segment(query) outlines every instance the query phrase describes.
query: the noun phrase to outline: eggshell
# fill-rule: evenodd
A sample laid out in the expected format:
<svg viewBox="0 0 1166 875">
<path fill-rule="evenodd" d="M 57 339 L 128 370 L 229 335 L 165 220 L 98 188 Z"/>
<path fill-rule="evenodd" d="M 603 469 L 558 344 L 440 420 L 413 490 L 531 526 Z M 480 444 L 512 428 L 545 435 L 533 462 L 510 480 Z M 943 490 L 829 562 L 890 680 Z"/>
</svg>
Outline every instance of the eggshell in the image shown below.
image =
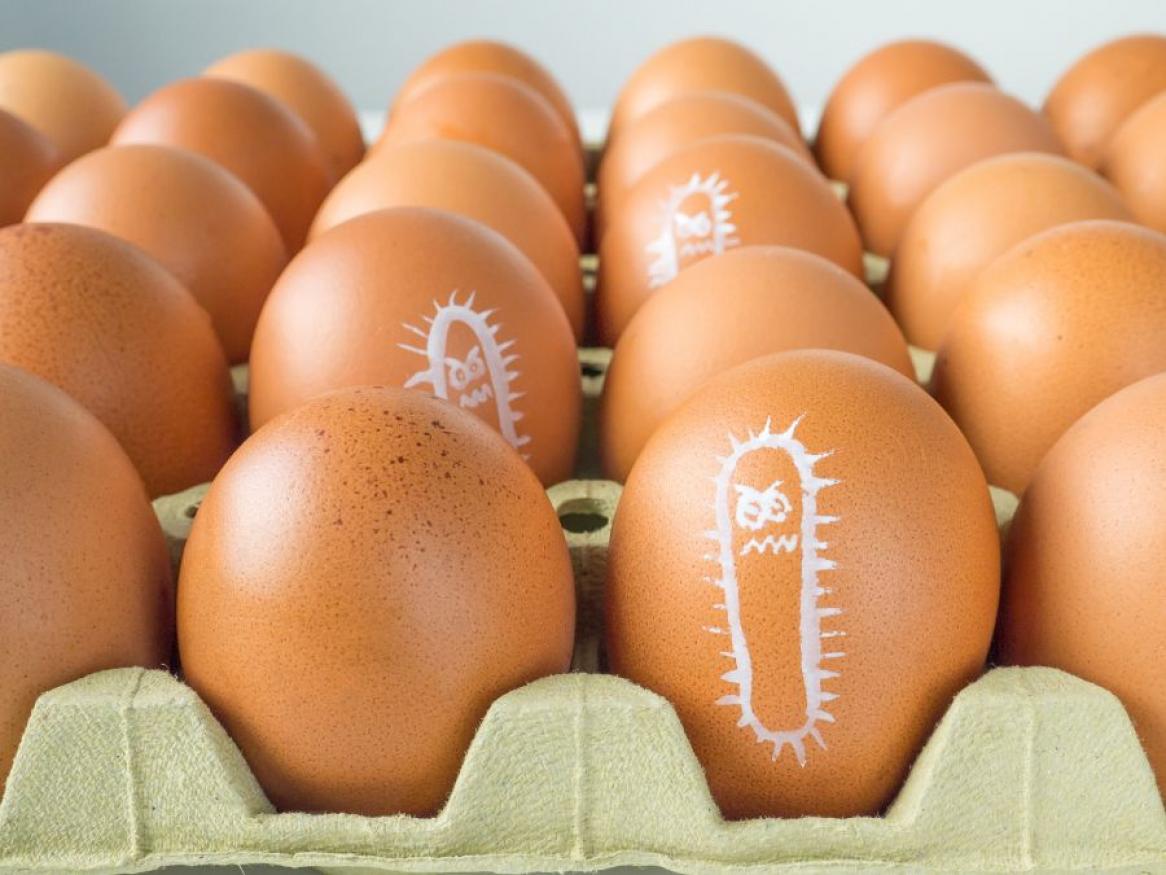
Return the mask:
<svg viewBox="0 0 1166 875">
<path fill-rule="evenodd" d="M 862 282 L 827 260 L 807 252 L 777 246 L 751 246 L 708 258 L 689 268 L 647 300 L 620 337 L 605 378 L 600 417 L 600 442 L 606 476 L 623 482 L 644 445 L 662 421 L 704 382 L 725 370 L 761 356 L 792 349 L 809 348 L 837 349 L 868 356 L 912 378 L 914 373 L 905 340 L 887 310 Z"/>
<path fill-rule="evenodd" d="M 976 61 L 956 48 L 932 40 L 910 39 L 885 44 L 864 56 L 847 70 L 831 92 L 821 117 L 814 148 L 823 171 L 832 178 L 846 181 L 850 179 L 856 156 L 882 118 L 909 99 L 934 87 L 960 81 L 991 82 L 991 77 Z"/>
<path fill-rule="evenodd" d="M 607 138 L 611 143 L 626 124 L 673 97 L 690 91 L 723 91 L 751 98 L 774 111 L 796 131 L 801 131 L 797 111 L 781 79 L 760 56 L 738 42 L 714 36 L 699 36 L 673 42 L 659 50 L 642 63 L 624 83 L 613 110 Z"/>
<path fill-rule="evenodd" d="M 465 141 L 489 148 L 516 162 L 534 176 L 553 198 L 580 244 L 585 237 L 586 223 L 583 188 L 584 174 L 582 159 L 571 132 L 552 107 L 538 92 L 509 77 L 493 74 L 451 74 L 440 79 L 397 107 L 375 148 L 434 138 Z"/>
<path fill-rule="evenodd" d="M 954 316 L 936 360 L 931 390 L 968 436 L 991 483 L 1021 494 L 1043 456 L 1070 425 L 1101 400 L 1132 382 L 1166 369 L 1166 307 L 1162 306 L 1166 279 L 1166 235 L 1122 222 L 1091 221 L 1059 226 L 1029 238 L 995 261 L 978 277 Z"/>
<path fill-rule="evenodd" d="M 540 94 L 550 104 L 569 130 L 574 141 L 579 144 L 580 136 L 574 107 L 553 75 L 533 57 L 513 46 L 497 41 L 480 39 L 465 41 L 448 46 L 430 57 L 413 70 L 397 93 L 395 101 L 399 105 L 439 81 L 451 75 L 470 73 L 488 73 L 504 75 L 519 81 Z"/>
<path fill-rule="evenodd" d="M 869 250 L 886 257 L 892 255 L 914 210 L 939 184 L 960 170 L 986 158 L 1012 152 L 1032 151 L 1060 154 L 1063 150 L 1047 121 L 1023 103 L 988 84 L 963 82 L 937 87 L 915 96 L 885 116 L 877 125 L 856 158 L 848 199 Z"/>
<path fill-rule="evenodd" d="M 1162 788 L 1166 792 L 1166 685 L 1162 684 L 1161 667 L 1166 664 L 1166 601 L 1163 597 L 1163 547 L 1166 543 L 1166 458 L 1162 451 L 1166 422 L 1166 375 L 1157 375 L 1133 384 L 1098 404 L 1061 436 L 1038 468 L 1010 528 L 998 648 L 999 659 L 1006 664 L 1056 666 L 1102 686 L 1117 694 L 1129 712 Z"/>
<path fill-rule="evenodd" d="M 309 235 L 310 240 L 348 219 L 374 210 L 399 206 L 422 206 L 445 210 L 479 221 L 509 239 L 535 264 L 556 294 L 572 326 L 577 341 L 583 335 L 584 303 L 578 247 L 568 224 L 549 195 L 525 169 L 496 152 L 469 143 L 446 140 L 427 140 L 381 148 L 375 157 L 357 167 L 336 186 L 320 208 Z"/>
<path fill-rule="evenodd" d="M 660 427 L 635 464 L 615 516 L 606 577 L 607 658 L 613 671 L 664 696 L 674 705 L 707 775 L 714 799 L 727 818 L 875 815 L 890 801 L 952 696 L 981 672 L 991 639 L 999 591 L 999 543 L 987 486 L 971 449 L 947 416 L 913 381 L 874 361 L 842 352 L 813 350 L 779 353 L 739 366 L 706 383 Z"/>
<path fill-rule="evenodd" d="M 96 415 L 118 439 L 141 474 L 151 497 L 172 493 L 210 479 L 233 450 L 235 435 L 233 396 L 226 361 L 207 315 L 174 277 L 140 250 L 106 233 L 76 225 L 26 224 L 0 229 L 0 360 L 22 367 L 58 385 Z"/>
<path fill-rule="evenodd" d="M 127 110 L 124 100 L 106 80 L 90 69 L 67 57 L 43 50 L 16 50 L 0 54 L 0 108 L 18 116 L 47 136 L 58 149 L 63 163 L 105 144 Z"/>
<path fill-rule="evenodd" d="M 419 393 L 368 387 L 327 394 L 270 423 L 245 443 L 216 480 L 199 511 L 184 555 L 179 591 L 179 644 L 185 675 L 232 735 L 269 798 L 280 809 L 431 816 L 442 806 L 479 722 L 495 698 L 538 677 L 566 671 L 572 654 L 575 605 L 571 565 L 557 517 L 538 482 L 506 443 L 474 417 Z"/>
<path fill-rule="evenodd" d="M 20 222 L 33 198 L 58 167 L 59 153 L 48 138 L 18 117 L 0 109 L 0 227 Z"/>
<path fill-rule="evenodd" d="M 281 233 L 288 251 L 294 253 L 302 244 L 309 225 L 330 184 L 328 168 L 319 145 L 308 126 L 285 104 L 250 86 L 223 79 L 200 77 L 177 81 L 151 94 L 128 114 L 112 137 L 112 144 L 152 143 L 188 149 L 215 161 L 245 182 L 266 206 Z"/>
<path fill-rule="evenodd" d="M 737 246 L 776 243 L 821 254 L 860 278 L 862 274 L 862 248 L 854 223 L 828 182 L 793 152 L 770 141 L 746 135 L 724 135 L 703 140 L 665 158 L 639 180 L 622 201 L 601 241 L 596 307 L 597 332 L 602 344 L 613 346 L 632 316 L 652 293 L 698 260 Z"/>
<path fill-rule="evenodd" d="M 118 443 L 98 421 L 58 389 L 16 368 L 0 364 L 0 507 L 0 715 L 0 796 L 33 705 L 41 693 L 99 670 L 134 665 L 156 668 L 169 661 L 173 639 L 173 594 L 165 542 L 139 477 Z"/>
<path fill-rule="evenodd" d="M 912 344 L 929 350 L 938 348 L 954 311 L 979 273 L 1004 252 L 1031 235 L 1061 224 L 1090 219 L 1128 220 L 1132 218 L 1117 191 L 1100 177 L 1066 158 L 1039 153 L 1013 153 L 980 161 L 948 178 L 926 197 L 907 223 L 884 287 L 885 300 Z"/>
<path fill-rule="evenodd" d="M 578 366 L 570 325 L 546 280 L 514 245 L 488 227 L 451 213 L 423 208 L 403 207 L 369 213 L 346 222 L 313 241 L 288 267 L 268 298 L 256 331 L 251 359 L 250 412 L 253 428 L 325 391 L 355 385 L 385 384 L 420 389 L 475 413 L 501 432 L 521 452 L 544 484 L 566 480 L 573 468 L 580 421 L 581 393 Z"/>
<path fill-rule="evenodd" d="M 270 215 L 249 188 L 214 162 L 186 150 L 146 144 L 109 147 L 89 153 L 61 170 L 42 190 L 28 211 L 28 222 L 67 222 L 101 229 L 139 246 L 179 278 L 209 315 L 230 362 L 246 362 L 251 338 L 264 299 L 288 260 L 282 239 Z"/>
<path fill-rule="evenodd" d="M 1125 37 L 1103 44 L 1082 57 L 1061 76 L 1046 99 L 1043 109 L 1072 158 L 1091 167 L 1098 167 L 1110 138 L 1125 119 L 1144 102 L 1166 89 L 1166 35 L 1142 34 Z"/>
<path fill-rule="evenodd" d="M 627 125 L 620 137 L 604 154 L 598 173 L 598 199 L 596 220 L 597 238 L 601 238 L 606 216 L 615 210 L 620 200 L 639 178 L 656 164 L 674 152 L 707 137 L 723 134 L 747 134 L 765 138 L 788 147 L 812 165 L 814 159 L 802 138 L 787 122 L 770 109 L 751 99 L 725 92 L 706 91 L 680 94 L 657 106 Z"/>
<path fill-rule="evenodd" d="M 304 58 L 288 52 L 274 49 L 252 49 L 233 54 L 216 62 L 204 71 L 204 75 L 228 79 L 249 85 L 284 103 L 296 113 L 313 132 L 324 154 L 333 179 L 339 179 L 362 159 L 365 147 L 356 111 L 336 82 L 320 68 Z"/>
<path fill-rule="evenodd" d="M 1117 186 L 1126 202 L 1140 222 L 1159 231 L 1166 232 L 1166 90 L 1162 95 L 1146 102 L 1125 121 L 1110 140 L 1102 166 L 1102 172 Z"/>
</svg>

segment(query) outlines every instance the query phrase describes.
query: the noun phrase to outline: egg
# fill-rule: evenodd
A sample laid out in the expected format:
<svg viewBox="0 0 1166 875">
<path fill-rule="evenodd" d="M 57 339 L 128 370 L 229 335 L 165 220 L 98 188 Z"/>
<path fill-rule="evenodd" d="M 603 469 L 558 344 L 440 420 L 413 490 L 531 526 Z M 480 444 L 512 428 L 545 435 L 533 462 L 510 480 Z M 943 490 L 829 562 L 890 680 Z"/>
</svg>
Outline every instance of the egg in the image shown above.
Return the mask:
<svg viewBox="0 0 1166 875">
<path fill-rule="evenodd" d="M 119 440 L 143 478 L 151 497 L 176 492 L 210 479 L 233 450 L 235 438 L 233 395 L 226 360 L 206 313 L 172 275 L 138 248 L 103 232 L 75 225 L 21 224 L 0 230 L 0 360 L 26 369 L 59 386 L 97 416 Z"/>
<path fill-rule="evenodd" d="M 62 162 L 67 162 L 93 149 L 105 145 L 126 111 L 125 101 L 105 79 L 80 63 L 56 53 L 40 50 L 15 50 L 0 54 L 0 108 L 19 117 L 47 136 L 57 148 Z"/>
<path fill-rule="evenodd" d="M 219 78 L 200 77 L 177 81 L 158 90 L 137 105 L 124 119 L 112 137 L 113 145 L 151 143 L 188 149 L 215 161 L 247 184 L 266 206 L 281 233 L 289 253 L 299 250 L 313 217 L 330 186 L 329 171 L 319 145 L 308 126 L 285 104 L 250 86 Z"/>
<path fill-rule="evenodd" d="M 1163 546 L 1166 542 L 1166 458 L 1161 451 L 1166 428 L 1166 375 L 1160 374 L 1135 383 L 1098 404 L 1062 435 L 1038 467 L 1009 530 L 997 656 L 1003 664 L 1052 666 L 1068 671 L 1115 693 L 1127 708 L 1162 787 L 1166 791 L 1166 687 L 1161 680 L 1161 666 L 1166 665 L 1166 601 L 1162 597 Z"/>
<path fill-rule="evenodd" d="M 186 677 L 238 744 L 269 799 L 281 810 L 433 815 L 445 802 L 478 724 L 495 698 L 538 677 L 567 671 L 572 656 L 575 606 L 571 564 L 558 519 L 539 483 L 505 441 L 474 417 L 418 392 L 366 387 L 321 396 L 270 423 L 248 440 L 216 479 L 197 515 L 182 563 L 178 605 L 179 648 Z"/>
<path fill-rule="evenodd" d="M 645 302 L 619 339 L 604 381 L 600 421 L 600 444 L 606 476 L 623 482 L 644 445 L 666 417 L 707 380 L 732 367 L 764 355 L 799 348 L 837 349 L 868 356 L 912 378 L 914 373 L 904 337 L 883 305 L 859 280 L 819 255 L 777 246 L 748 246 L 706 259 L 684 271 Z"/>
<path fill-rule="evenodd" d="M 558 82 L 546 68 L 530 55 L 511 45 L 493 40 L 480 39 L 461 42 L 446 47 L 428 58 L 412 71 L 397 93 L 395 100 L 399 106 L 439 81 L 451 75 L 470 73 L 487 73 L 503 75 L 516 80 L 537 92 L 548 102 L 569 130 L 574 141 L 579 144 L 580 136 L 576 116 L 573 106 Z"/>
<path fill-rule="evenodd" d="M 769 108 L 782 118 L 796 131 L 800 131 L 797 111 L 782 81 L 763 59 L 742 44 L 728 39 L 711 36 L 698 36 L 677 41 L 661 48 L 640 65 L 624 83 L 613 109 L 608 132 L 608 141 L 612 143 L 626 124 L 673 97 L 692 91 L 724 91 L 750 98 Z"/>
<path fill-rule="evenodd" d="M 606 575 L 606 643 L 611 670 L 663 696 L 674 706 L 708 779 L 713 798 L 726 818 L 876 815 L 889 803 L 952 697 L 983 670 L 995 620 L 999 590 L 999 542 L 987 486 L 974 455 L 954 424 L 915 382 L 881 364 L 842 351 L 802 350 L 755 359 L 710 380 L 663 423 L 634 465 L 615 515 Z"/>
<path fill-rule="evenodd" d="M 0 676 L 0 798 L 33 704 L 41 693 L 99 670 L 127 666 L 160 667 L 169 661 L 173 639 L 173 599 L 168 556 L 161 531 L 135 469 L 115 439 L 93 416 L 55 387 L 16 368 L 0 364 L 0 518 Z"/>
<path fill-rule="evenodd" d="M 654 291 L 695 262 L 740 245 L 775 244 L 807 250 L 826 257 L 858 277 L 862 277 L 862 248 L 853 220 L 827 181 L 792 151 L 765 139 L 744 135 L 726 135 L 704 139 L 667 157 L 643 176 L 624 197 L 617 213 L 613 213 L 601 243 L 596 301 L 596 327 L 601 344 L 613 346 L 633 315 Z"/>
<path fill-rule="evenodd" d="M 1060 77 L 1047 97 L 1043 109 L 1072 158 L 1090 167 L 1096 167 L 1102 158 L 1109 139 L 1125 119 L 1143 103 L 1166 89 L 1166 35 L 1141 34 L 1120 38 L 1099 46 L 1081 58 Z"/>
<path fill-rule="evenodd" d="M 57 168 L 60 155 L 49 139 L 18 117 L 0 109 L 0 227 L 20 222 L 33 198 Z"/>
<path fill-rule="evenodd" d="M 1128 117 L 1109 142 L 1101 168 L 1102 172 L 1117 186 L 1126 202 L 1140 222 L 1159 231 L 1166 232 L 1166 89 L 1161 95 L 1148 101 Z"/>
<path fill-rule="evenodd" d="M 288 260 L 282 239 L 271 217 L 256 196 L 230 172 L 196 153 L 164 146 L 142 144 L 109 147 L 89 153 L 61 170 L 41 191 L 26 215 L 29 222 L 67 222 L 101 229 L 139 246 L 179 278 L 209 315 L 230 362 L 246 362 L 254 328 L 264 299 Z"/>
<path fill-rule="evenodd" d="M 1058 226 L 1029 238 L 1000 257 L 981 273 L 954 314 L 936 361 L 931 390 L 969 438 L 991 483 L 1019 494 L 1025 490 L 1040 460 L 1070 425 L 1104 398 L 1139 379 L 1166 370 L 1166 308 L 1162 304 L 1166 282 L 1166 235 L 1128 223 L 1098 220 Z"/>
<path fill-rule="evenodd" d="M 620 137 L 605 153 L 598 171 L 598 199 L 596 220 L 597 238 L 601 238 L 606 216 L 618 207 L 618 202 L 644 173 L 672 153 L 707 137 L 723 134 L 747 134 L 765 138 L 788 147 L 812 165 L 813 159 L 808 147 L 791 125 L 770 109 L 751 99 L 725 92 L 705 91 L 681 94 L 662 103 L 627 125 Z"/>
<path fill-rule="evenodd" d="M 1027 106 L 989 84 L 964 82 L 935 87 L 903 103 L 879 122 L 856 157 L 848 199 L 868 248 L 878 255 L 891 256 L 914 210 L 939 184 L 963 168 L 994 155 L 1026 151 L 1060 154 L 1063 150 L 1047 121 Z"/>
<path fill-rule="evenodd" d="M 474 413 L 499 431 L 547 485 L 566 479 L 573 469 L 581 415 L 581 385 L 571 327 L 550 286 L 530 261 L 506 238 L 483 225 L 450 213 L 426 208 L 402 207 L 364 214 L 318 237 L 290 264 L 274 288 L 262 312 L 253 343 L 250 378 L 250 417 L 253 428 L 323 392 L 348 386 L 379 384 L 416 388 Z"/>
<path fill-rule="evenodd" d="M 1099 176 L 1066 158 L 1040 153 L 1012 153 L 980 161 L 946 179 L 922 201 L 905 228 L 883 288 L 886 302 L 912 344 L 932 351 L 938 347 L 957 306 L 978 274 L 1000 255 L 1029 236 L 1057 225 L 1088 219 L 1128 220 L 1132 218 L 1117 191 Z"/>
<path fill-rule="evenodd" d="M 297 114 L 313 132 L 324 154 L 333 179 L 339 179 L 362 159 L 365 147 L 356 111 L 336 82 L 322 70 L 303 57 L 284 51 L 272 49 L 252 49 L 235 53 L 216 62 L 204 71 L 204 75 L 223 78 L 249 85 L 283 102 Z"/>
<path fill-rule="evenodd" d="M 450 211 L 482 223 L 509 239 L 532 261 L 552 287 L 571 324 L 576 340 L 581 339 L 584 319 L 584 301 L 578 248 L 570 227 L 547 192 L 522 167 L 498 153 L 469 143 L 447 140 L 424 140 L 381 148 L 376 157 L 359 165 L 334 188 L 319 210 L 309 235 L 310 239 L 351 218 L 375 210 L 399 206 L 421 206 Z"/>
<path fill-rule="evenodd" d="M 885 44 L 864 56 L 847 70 L 831 92 L 821 117 L 814 148 L 823 171 L 832 178 L 848 181 L 857 155 L 881 119 L 907 100 L 934 87 L 960 81 L 991 82 L 991 77 L 975 60 L 953 47 L 933 40 L 909 39 Z"/>
</svg>

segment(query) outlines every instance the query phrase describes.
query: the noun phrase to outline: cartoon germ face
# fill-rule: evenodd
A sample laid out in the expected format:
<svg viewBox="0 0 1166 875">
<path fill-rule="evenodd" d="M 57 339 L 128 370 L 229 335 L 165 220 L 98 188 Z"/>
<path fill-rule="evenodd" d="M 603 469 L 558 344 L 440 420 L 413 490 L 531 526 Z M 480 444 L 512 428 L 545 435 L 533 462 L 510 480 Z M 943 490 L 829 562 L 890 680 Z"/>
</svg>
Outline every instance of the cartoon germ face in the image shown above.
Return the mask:
<svg viewBox="0 0 1166 875">
<path fill-rule="evenodd" d="M 684 262 L 719 253 L 740 243 L 729 206 L 738 194 L 729 191 L 729 181 L 721 179 L 717 171 L 705 178 L 696 173 L 684 184 L 670 187 L 669 196 L 661 205 L 663 216 L 661 232 L 645 249 L 653 259 L 649 266 L 649 286 L 655 288 L 673 279 Z"/>
</svg>

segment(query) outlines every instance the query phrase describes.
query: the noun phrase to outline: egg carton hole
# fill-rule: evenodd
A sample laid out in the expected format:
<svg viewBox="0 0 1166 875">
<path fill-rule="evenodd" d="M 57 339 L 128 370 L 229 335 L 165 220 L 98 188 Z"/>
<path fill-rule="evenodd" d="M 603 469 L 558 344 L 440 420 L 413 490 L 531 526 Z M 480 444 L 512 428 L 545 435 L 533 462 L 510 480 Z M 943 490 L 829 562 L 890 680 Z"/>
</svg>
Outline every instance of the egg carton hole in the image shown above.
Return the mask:
<svg viewBox="0 0 1166 875">
<path fill-rule="evenodd" d="M 602 505 L 598 500 L 591 498 L 581 498 L 568 501 L 558 509 L 558 514 L 562 527 L 568 532 L 579 534 L 591 533 L 600 531 L 610 524 L 610 520 Z"/>
</svg>

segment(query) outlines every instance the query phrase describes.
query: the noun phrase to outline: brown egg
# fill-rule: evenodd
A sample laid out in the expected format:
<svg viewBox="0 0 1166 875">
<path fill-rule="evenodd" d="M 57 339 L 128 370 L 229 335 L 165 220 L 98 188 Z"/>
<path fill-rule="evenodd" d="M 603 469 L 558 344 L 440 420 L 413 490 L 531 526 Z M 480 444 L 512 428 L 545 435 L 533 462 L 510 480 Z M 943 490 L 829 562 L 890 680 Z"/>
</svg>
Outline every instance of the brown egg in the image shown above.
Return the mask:
<svg viewBox="0 0 1166 875">
<path fill-rule="evenodd" d="M 912 378 L 914 373 L 904 338 L 886 309 L 863 283 L 828 260 L 807 252 L 776 246 L 750 246 L 709 258 L 687 269 L 646 301 L 620 337 L 604 381 L 600 425 L 600 440 L 606 477 L 625 481 L 638 454 L 661 422 L 704 382 L 723 371 L 763 355 L 800 348 L 837 349 L 871 357 Z"/>
<path fill-rule="evenodd" d="M 184 284 L 209 315 L 230 362 L 246 361 L 254 328 L 264 299 L 288 260 L 282 240 L 272 218 L 250 189 L 219 165 L 195 153 L 169 147 L 143 144 L 110 147 L 89 153 L 61 170 L 41 191 L 26 216 L 29 222 L 66 222 L 99 228 L 137 245 L 160 262 Z"/>
<path fill-rule="evenodd" d="M 63 163 L 105 145 L 126 111 L 125 102 L 109 83 L 92 70 L 64 56 L 41 50 L 17 50 L 0 54 L 0 108 L 18 116 L 47 136 L 58 149 Z"/>
<path fill-rule="evenodd" d="M 399 206 L 422 206 L 445 210 L 476 220 L 507 237 L 535 264 L 557 295 L 578 340 L 583 334 L 584 304 L 578 247 L 569 226 L 550 196 L 526 170 L 498 153 L 469 143 L 450 140 L 426 140 L 381 148 L 375 157 L 357 167 L 336 186 L 320 208 L 309 235 L 309 240 L 350 218 L 375 210 Z"/>
<path fill-rule="evenodd" d="M 685 39 L 670 44 L 659 50 L 638 67 L 623 85 L 613 111 L 608 132 L 609 143 L 631 121 L 675 96 L 692 91 L 724 91 L 750 98 L 769 108 L 781 117 L 796 131 L 801 131 L 797 111 L 782 81 L 761 57 L 739 43 L 719 37 L 704 36 Z"/>
<path fill-rule="evenodd" d="M 1057 225 L 1088 219 L 1130 220 L 1131 216 L 1116 190 L 1097 175 L 1064 157 L 1035 153 L 1014 153 L 983 160 L 953 175 L 931 192 L 914 212 L 899 243 L 884 290 L 886 302 L 912 344 L 930 350 L 938 348 L 955 309 L 978 274 L 1003 253 L 1029 236 Z"/>
<path fill-rule="evenodd" d="M 848 198 L 868 248 L 879 255 L 891 256 L 912 213 L 931 191 L 958 171 L 988 157 L 1013 152 L 1032 151 L 1058 154 L 1063 151 L 1046 120 L 1019 101 L 986 83 L 957 83 L 934 88 L 907 101 L 881 119 L 856 158 Z"/>
<path fill-rule="evenodd" d="M 219 77 L 247 84 L 283 102 L 297 114 L 314 133 L 327 161 L 333 179 L 339 179 L 362 159 L 365 147 L 356 111 L 335 81 L 321 69 L 304 58 L 288 52 L 272 49 L 251 49 L 234 54 L 220 60 L 206 69 L 204 75 Z"/>
<path fill-rule="evenodd" d="M 41 693 L 99 670 L 135 665 L 156 668 L 169 661 L 173 639 L 173 600 L 169 561 L 162 534 L 137 473 L 117 442 L 98 421 L 58 389 L 16 368 L 0 364 L 0 496 L 0 600 L 0 750 L 0 798 L 33 704 Z"/>
<path fill-rule="evenodd" d="M 313 241 L 288 267 L 270 295 L 257 327 L 251 360 L 250 415 L 255 428 L 314 396 L 341 387 L 382 383 L 429 392 L 475 414 L 496 428 L 523 456 L 546 485 L 568 478 L 573 468 L 581 413 L 581 390 L 576 353 L 570 326 L 551 288 L 530 261 L 511 242 L 485 226 L 451 213 L 423 208 L 403 207 L 369 213 L 346 222 Z"/>
<path fill-rule="evenodd" d="M 1062 75 L 1046 99 L 1043 110 L 1072 158 L 1091 167 L 1098 167 L 1110 138 L 1125 119 L 1144 102 L 1166 89 L 1166 35 L 1142 34 L 1117 39 L 1102 45 L 1082 57 Z"/>
<path fill-rule="evenodd" d="M 312 219 L 330 185 L 329 172 L 322 152 L 312 132 L 296 114 L 283 103 L 250 86 L 223 79 L 200 77 L 175 82 L 153 93 L 131 111 L 113 135 L 112 144 L 153 143 L 189 149 L 218 163 L 245 182 L 266 206 L 280 230 L 289 253 L 300 249 Z"/>
<path fill-rule="evenodd" d="M 584 178 L 582 159 L 571 131 L 558 116 L 551 105 L 536 91 L 509 77 L 493 74 L 451 74 L 440 79 L 397 107 L 375 148 L 434 138 L 466 141 L 497 151 L 529 171 L 550 194 L 568 222 L 579 243 L 585 238 L 586 222 L 583 190 Z"/>
<path fill-rule="evenodd" d="M 247 441 L 216 479 L 196 518 L 182 563 L 178 611 L 180 653 L 186 676 L 238 744 L 267 795 L 280 810 L 341 811 L 373 816 L 400 813 L 427 816 L 438 812 L 451 789 L 476 727 L 495 698 L 532 680 L 568 670 L 572 652 L 575 608 L 571 565 L 558 519 L 538 482 L 506 443 L 474 417 L 419 393 L 368 387 L 327 394 L 272 422 Z"/>
<path fill-rule="evenodd" d="M 40 189 L 57 168 L 60 154 L 48 138 L 18 117 L 0 109 L 0 227 L 21 221 L 29 205 Z"/>
<path fill-rule="evenodd" d="M 601 344 L 613 346 L 630 319 L 652 292 L 695 262 L 738 246 L 769 244 L 791 246 L 824 256 L 857 276 L 862 277 L 862 248 L 854 223 L 828 182 L 790 149 L 747 134 L 712 137 L 675 152 L 647 172 L 624 197 L 601 242 L 596 307 L 597 331 Z"/>
<path fill-rule="evenodd" d="M 1166 233 L 1166 90 L 1160 96 L 1146 102 L 1123 123 L 1109 142 L 1101 170 L 1118 188 L 1139 222 Z"/>
<path fill-rule="evenodd" d="M 982 671 L 992 634 L 999 591 L 999 543 L 987 485 L 971 450 L 951 420 L 914 382 L 880 364 L 845 352 L 816 350 L 779 353 L 736 367 L 705 384 L 659 428 L 635 464 L 615 516 L 606 578 L 607 646 L 611 670 L 665 697 L 676 709 L 722 813 L 728 818 L 874 815 L 889 803 L 953 695 Z"/>
<path fill-rule="evenodd" d="M 1061 436 L 1038 468 L 1010 528 L 998 647 L 999 660 L 1008 664 L 1053 666 L 1070 672 L 1116 693 L 1129 712 L 1162 788 L 1166 793 L 1166 685 L 1162 684 L 1161 667 L 1166 664 L 1166 612 L 1161 573 L 1166 542 L 1166 458 L 1162 451 L 1166 422 L 1166 375 L 1157 375 L 1133 384 L 1098 404 Z"/>
<path fill-rule="evenodd" d="M 814 159 L 802 138 L 787 122 L 770 109 L 751 99 L 725 92 L 704 91 L 681 94 L 653 108 L 627 125 L 620 137 L 605 153 L 598 174 L 598 199 L 596 220 L 596 238 L 600 240 L 606 216 L 618 208 L 618 203 L 635 182 L 656 164 L 674 152 L 707 137 L 723 134 L 748 134 L 768 139 L 788 147 L 812 165 Z"/>
<path fill-rule="evenodd" d="M 210 479 L 230 454 L 235 440 L 233 397 L 226 361 L 207 315 L 174 277 L 139 249 L 101 231 L 74 225 L 26 224 L 0 229 L 0 359 L 42 376 L 75 397 L 111 430 L 137 467 L 151 496 L 173 493 Z"/>
<path fill-rule="evenodd" d="M 1166 235 L 1123 222 L 1091 221 L 1059 226 L 1022 241 L 981 273 L 954 315 L 936 361 L 931 389 L 968 437 L 991 483 L 1022 494 L 1042 457 L 1069 426 L 1098 402 L 1130 383 L 1166 369 L 1166 308 L 1162 304 L 1166 283 Z"/>
<path fill-rule="evenodd" d="M 915 39 L 888 43 L 867 54 L 849 68 L 832 90 L 822 114 L 814 148 L 823 171 L 832 178 L 849 181 L 857 155 L 881 119 L 909 99 L 934 87 L 960 81 L 991 82 L 991 77 L 975 60 L 953 47 L 935 41 Z"/>
<path fill-rule="evenodd" d="M 537 92 L 548 101 L 569 130 L 574 141 L 578 144 L 580 137 L 574 107 L 552 74 L 534 58 L 513 46 L 497 41 L 480 39 L 461 42 L 447 47 L 428 58 L 414 69 L 397 93 L 394 103 L 401 105 L 414 96 L 447 76 L 468 73 L 488 73 L 504 75 L 517 80 Z"/>
</svg>

